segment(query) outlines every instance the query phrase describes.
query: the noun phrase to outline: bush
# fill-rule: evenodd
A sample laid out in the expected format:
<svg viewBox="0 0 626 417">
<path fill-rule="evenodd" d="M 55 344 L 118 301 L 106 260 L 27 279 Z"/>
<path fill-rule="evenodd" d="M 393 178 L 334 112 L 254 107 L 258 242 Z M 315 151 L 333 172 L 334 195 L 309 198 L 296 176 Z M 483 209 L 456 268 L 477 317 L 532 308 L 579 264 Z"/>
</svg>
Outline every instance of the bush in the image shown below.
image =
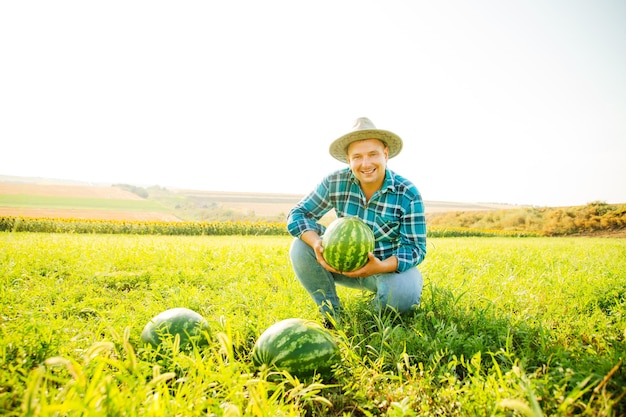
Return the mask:
<svg viewBox="0 0 626 417">
<path fill-rule="evenodd" d="M 593 233 L 608 231 L 612 232 L 626 229 L 626 205 L 613 205 L 602 202 L 592 202 L 585 206 L 550 208 L 523 207 L 515 209 L 480 211 L 437 213 L 427 215 L 427 220 L 429 227 L 462 228 L 486 230 L 517 231 L 524 233 L 534 233 L 552 236 Z"/>
</svg>

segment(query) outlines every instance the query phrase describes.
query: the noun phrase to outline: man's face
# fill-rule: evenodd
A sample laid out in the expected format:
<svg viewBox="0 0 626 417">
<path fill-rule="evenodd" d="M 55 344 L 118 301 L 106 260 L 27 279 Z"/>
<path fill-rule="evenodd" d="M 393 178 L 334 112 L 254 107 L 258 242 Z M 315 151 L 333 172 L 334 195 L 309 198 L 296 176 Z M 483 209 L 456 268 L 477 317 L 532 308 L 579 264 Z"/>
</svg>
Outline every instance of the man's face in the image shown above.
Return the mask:
<svg viewBox="0 0 626 417">
<path fill-rule="evenodd" d="M 379 139 L 368 139 L 357 141 L 350 144 L 347 151 L 347 159 L 350 167 L 353 173 L 363 186 L 381 186 L 385 176 L 385 170 L 388 157 L 388 149 Z"/>
</svg>

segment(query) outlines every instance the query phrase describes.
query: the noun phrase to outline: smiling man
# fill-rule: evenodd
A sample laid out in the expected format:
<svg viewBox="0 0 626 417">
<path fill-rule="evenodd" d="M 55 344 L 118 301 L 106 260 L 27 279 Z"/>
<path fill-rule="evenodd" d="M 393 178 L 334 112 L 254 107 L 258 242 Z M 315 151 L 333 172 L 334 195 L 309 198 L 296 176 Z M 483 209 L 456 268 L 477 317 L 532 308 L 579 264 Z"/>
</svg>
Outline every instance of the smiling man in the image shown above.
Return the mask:
<svg viewBox="0 0 626 417">
<path fill-rule="evenodd" d="M 299 202 L 288 214 L 288 231 L 295 237 L 290 250 L 290 257 L 296 276 L 318 307 L 329 325 L 338 321 L 342 312 L 342 306 L 336 291 L 336 284 L 370 291 L 375 294 L 373 307 L 377 309 L 391 308 L 400 313 L 407 312 L 419 305 L 423 284 L 422 276 L 417 266 L 426 256 L 426 228 L 423 202 L 420 194 L 413 183 L 387 168 L 387 161 L 400 153 L 403 143 L 400 137 L 389 131 L 378 129 L 368 118 L 358 118 L 352 131 L 333 141 L 329 150 L 333 157 L 348 164 L 348 167 L 326 176 L 316 188 Z M 351 216 L 359 217 L 373 230 L 376 241 L 374 252 L 368 255 L 369 259 L 366 265 L 356 271 L 341 273 L 328 265 L 323 258 L 322 236 L 326 228 L 318 222 L 322 216 L 333 209 L 338 217 Z"/>
</svg>

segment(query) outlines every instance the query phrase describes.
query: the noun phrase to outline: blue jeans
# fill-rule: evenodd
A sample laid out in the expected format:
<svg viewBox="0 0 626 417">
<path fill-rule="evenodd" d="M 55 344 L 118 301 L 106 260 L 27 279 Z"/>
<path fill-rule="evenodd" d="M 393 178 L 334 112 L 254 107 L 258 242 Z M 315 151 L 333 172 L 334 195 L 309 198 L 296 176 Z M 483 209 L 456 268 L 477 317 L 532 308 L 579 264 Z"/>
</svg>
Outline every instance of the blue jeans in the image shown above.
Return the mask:
<svg viewBox="0 0 626 417">
<path fill-rule="evenodd" d="M 356 289 L 367 290 L 376 294 L 374 301 L 375 308 L 382 309 L 389 307 L 400 313 L 406 312 L 416 307 L 420 302 L 423 284 L 421 272 L 416 268 L 411 268 L 406 271 L 398 273 L 386 273 L 374 275 L 364 278 L 350 278 L 340 274 L 332 273 L 326 270 L 318 263 L 313 248 L 297 237 L 292 243 L 290 250 L 290 257 L 296 276 L 319 308 L 321 313 L 333 315 L 340 312 L 342 307 L 336 291 L 336 284 Z"/>
</svg>

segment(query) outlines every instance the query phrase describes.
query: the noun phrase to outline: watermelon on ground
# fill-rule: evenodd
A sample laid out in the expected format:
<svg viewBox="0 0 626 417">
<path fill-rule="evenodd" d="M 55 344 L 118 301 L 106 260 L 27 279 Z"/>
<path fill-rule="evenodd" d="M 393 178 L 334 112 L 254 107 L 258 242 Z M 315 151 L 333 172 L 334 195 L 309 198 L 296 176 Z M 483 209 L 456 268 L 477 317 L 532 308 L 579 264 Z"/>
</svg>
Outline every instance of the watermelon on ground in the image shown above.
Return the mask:
<svg viewBox="0 0 626 417">
<path fill-rule="evenodd" d="M 144 343 L 148 343 L 155 347 L 159 346 L 162 342 L 168 338 L 173 338 L 179 334 L 181 348 L 187 348 L 191 346 L 193 341 L 200 346 L 208 343 L 202 332 L 208 331 L 209 326 L 205 318 L 195 311 L 185 308 L 180 307 L 170 309 L 162 312 L 150 320 L 145 326 L 141 334 L 141 338 Z"/>
<path fill-rule="evenodd" d="M 333 365 L 339 360 L 339 348 L 331 333 L 315 322 L 297 318 L 290 318 L 279 322 L 271 326 L 262 333 L 255 343 L 252 354 L 253 363 L 259 368 L 264 365 L 282 371 L 286 371 L 295 376 L 302 377 L 308 377 L 318 373 L 323 376 L 329 374 Z"/>
<path fill-rule="evenodd" d="M 373 252 L 375 245 L 375 238 L 371 229 L 367 224 L 357 217 L 341 217 L 333 221 L 328 227 L 322 237 L 323 257 L 328 264 L 338 271 L 343 272 L 352 272 L 364 266 L 368 261 L 368 252 Z"/>
</svg>

